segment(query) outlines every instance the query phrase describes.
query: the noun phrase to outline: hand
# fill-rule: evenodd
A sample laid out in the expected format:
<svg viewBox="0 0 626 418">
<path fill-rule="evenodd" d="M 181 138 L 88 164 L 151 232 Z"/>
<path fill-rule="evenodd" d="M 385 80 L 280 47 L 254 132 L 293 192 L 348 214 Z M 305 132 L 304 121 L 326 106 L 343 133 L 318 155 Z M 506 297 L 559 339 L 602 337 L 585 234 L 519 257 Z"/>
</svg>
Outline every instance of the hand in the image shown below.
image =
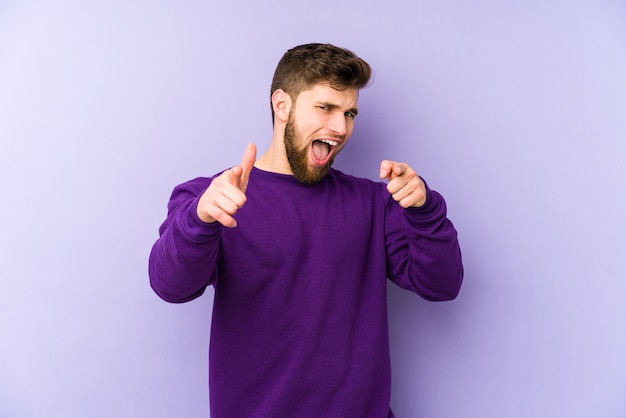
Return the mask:
<svg viewBox="0 0 626 418">
<path fill-rule="evenodd" d="M 386 178 L 388 182 L 387 189 L 395 200 L 404 208 L 413 207 L 420 207 L 425 204 L 427 195 L 425 184 L 413 169 L 405 163 L 400 163 L 387 160 L 381 161 L 380 172 L 380 179 Z"/>
<path fill-rule="evenodd" d="M 219 176 L 213 179 L 210 185 L 200 198 L 197 207 L 197 213 L 199 218 L 204 222 L 209 223 L 218 222 L 227 227 L 235 227 L 237 223 L 233 216 L 245 203 L 247 198 L 245 194 L 247 187 L 250 173 L 254 164 L 256 157 L 256 145 L 250 142 L 246 149 L 240 164 L 225 171 Z"/>
</svg>

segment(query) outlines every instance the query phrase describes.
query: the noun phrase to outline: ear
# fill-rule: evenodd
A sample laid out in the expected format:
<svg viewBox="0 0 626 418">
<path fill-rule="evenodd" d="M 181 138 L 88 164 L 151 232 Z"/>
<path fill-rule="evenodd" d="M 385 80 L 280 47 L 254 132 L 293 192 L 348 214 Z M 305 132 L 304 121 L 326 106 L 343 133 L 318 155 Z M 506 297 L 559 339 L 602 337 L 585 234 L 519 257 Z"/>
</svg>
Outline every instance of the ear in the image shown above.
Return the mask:
<svg viewBox="0 0 626 418">
<path fill-rule="evenodd" d="M 281 89 L 277 89 L 271 96 L 272 105 L 276 119 L 286 123 L 293 103 L 291 98 L 285 91 Z"/>
</svg>

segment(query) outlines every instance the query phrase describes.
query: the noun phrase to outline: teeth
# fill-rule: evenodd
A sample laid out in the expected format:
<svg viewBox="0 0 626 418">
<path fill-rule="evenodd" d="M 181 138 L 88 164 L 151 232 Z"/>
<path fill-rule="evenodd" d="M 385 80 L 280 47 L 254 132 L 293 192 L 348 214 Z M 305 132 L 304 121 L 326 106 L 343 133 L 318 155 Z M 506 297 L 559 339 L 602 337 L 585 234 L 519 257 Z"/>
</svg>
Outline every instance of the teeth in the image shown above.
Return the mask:
<svg viewBox="0 0 626 418">
<path fill-rule="evenodd" d="M 319 140 L 332 146 L 336 146 L 340 143 L 337 141 L 330 140 L 324 139 L 323 140 Z"/>
</svg>

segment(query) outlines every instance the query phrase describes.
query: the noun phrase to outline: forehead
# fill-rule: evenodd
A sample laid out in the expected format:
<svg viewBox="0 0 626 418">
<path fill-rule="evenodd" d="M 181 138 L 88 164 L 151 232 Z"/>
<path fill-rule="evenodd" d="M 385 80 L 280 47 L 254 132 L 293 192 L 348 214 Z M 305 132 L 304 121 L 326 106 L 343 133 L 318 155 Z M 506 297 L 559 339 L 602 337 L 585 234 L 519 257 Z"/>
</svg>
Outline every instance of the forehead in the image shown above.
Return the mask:
<svg viewBox="0 0 626 418">
<path fill-rule="evenodd" d="M 310 89 L 301 92 L 298 97 L 298 102 L 300 100 L 309 102 L 333 104 L 340 107 L 351 108 L 356 108 L 358 101 L 358 96 L 359 92 L 357 88 L 350 88 L 343 90 L 338 90 L 327 84 L 322 83 L 313 85 Z"/>
</svg>

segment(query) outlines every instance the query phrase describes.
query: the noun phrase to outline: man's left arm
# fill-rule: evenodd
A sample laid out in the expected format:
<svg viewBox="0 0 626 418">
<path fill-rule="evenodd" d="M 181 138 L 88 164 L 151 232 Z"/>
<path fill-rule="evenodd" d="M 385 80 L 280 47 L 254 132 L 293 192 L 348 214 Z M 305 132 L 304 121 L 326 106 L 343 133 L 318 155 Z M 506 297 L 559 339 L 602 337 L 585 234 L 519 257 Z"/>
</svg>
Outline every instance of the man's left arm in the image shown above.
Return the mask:
<svg viewBox="0 0 626 418">
<path fill-rule="evenodd" d="M 388 180 L 387 189 L 393 200 L 389 202 L 387 213 L 388 232 L 387 241 L 388 275 L 390 279 L 403 288 L 414 291 L 426 299 L 438 301 L 451 300 L 457 296 L 463 279 L 463 267 L 456 229 L 447 217 L 446 202 L 440 194 L 430 189 L 411 167 L 406 164 L 386 160 L 381 163 L 380 177 Z"/>
</svg>

